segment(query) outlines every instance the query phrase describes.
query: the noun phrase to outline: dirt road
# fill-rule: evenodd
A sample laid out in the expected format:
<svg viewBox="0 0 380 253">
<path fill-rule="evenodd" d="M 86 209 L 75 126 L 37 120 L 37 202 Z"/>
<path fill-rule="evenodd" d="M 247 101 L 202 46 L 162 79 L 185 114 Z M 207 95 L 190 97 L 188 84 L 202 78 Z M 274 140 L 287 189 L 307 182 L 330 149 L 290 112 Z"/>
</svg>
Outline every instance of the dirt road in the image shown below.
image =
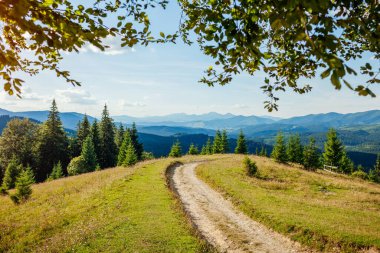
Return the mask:
<svg viewBox="0 0 380 253">
<path fill-rule="evenodd" d="M 290 252 L 305 252 L 298 244 L 291 241 L 285 237 L 268 229 L 259 223 L 254 221 L 239 211 L 219 193 L 212 189 L 202 181 L 196 177 L 195 173 L 196 163 L 192 163 L 176 167 L 170 176 L 171 183 L 178 194 L 181 201 L 184 206 L 185 210 L 190 216 L 195 225 L 199 231 L 218 251 L 223 252 L 277 252 L 281 253 Z"/>
</svg>

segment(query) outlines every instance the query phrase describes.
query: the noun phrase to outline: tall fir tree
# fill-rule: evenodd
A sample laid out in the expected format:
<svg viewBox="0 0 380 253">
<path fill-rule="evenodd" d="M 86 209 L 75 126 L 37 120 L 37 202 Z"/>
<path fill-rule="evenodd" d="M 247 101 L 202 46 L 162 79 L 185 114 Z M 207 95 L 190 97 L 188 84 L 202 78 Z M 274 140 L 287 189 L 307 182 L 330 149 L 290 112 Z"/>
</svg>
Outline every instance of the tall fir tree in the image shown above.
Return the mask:
<svg viewBox="0 0 380 253">
<path fill-rule="evenodd" d="M 88 167 L 87 172 L 95 171 L 95 170 L 98 164 L 97 161 L 96 153 L 94 147 L 91 136 L 87 136 L 82 146 L 81 156 L 82 156 L 86 163 L 86 164 Z"/>
<path fill-rule="evenodd" d="M 303 149 L 300 138 L 299 134 L 295 134 L 297 135 L 291 135 L 289 138 L 287 149 L 287 151 L 288 161 L 291 162 L 302 164 L 303 160 Z"/>
<path fill-rule="evenodd" d="M 288 160 L 286 149 L 286 147 L 283 134 L 280 131 L 277 135 L 276 140 L 271 156 L 273 158 L 277 161 L 276 162 L 282 163 L 286 163 Z"/>
<path fill-rule="evenodd" d="M 115 140 L 116 145 L 118 149 L 119 150 L 122 144 L 125 130 L 123 124 L 120 123 L 119 127 L 116 129 Z"/>
<path fill-rule="evenodd" d="M 136 151 L 133 145 L 132 141 L 130 141 L 127 148 L 125 155 L 125 157 L 123 162 L 123 166 L 131 166 L 137 163 L 138 161 L 138 159 Z"/>
<path fill-rule="evenodd" d="M 56 164 L 60 161 L 65 169 L 69 161 L 68 139 L 65 131 L 64 131 L 55 100 L 53 100 L 50 112 L 47 121 L 44 122 L 40 129 L 39 135 L 39 139 L 37 145 L 37 153 L 38 157 L 39 165 L 36 171 L 36 178 L 39 182 L 44 180 L 50 175 L 55 164 Z"/>
<path fill-rule="evenodd" d="M 217 130 L 214 138 L 213 147 L 213 152 L 211 153 L 218 154 L 219 154 L 223 152 L 222 134 L 220 131 L 221 130 Z"/>
<path fill-rule="evenodd" d="M 324 145 L 324 151 L 323 156 L 324 164 L 326 165 L 339 167 L 343 157 L 344 153 L 344 148 L 342 143 L 338 137 L 336 132 L 335 129 L 330 129 L 327 134 L 327 139 Z"/>
<path fill-rule="evenodd" d="M 169 157 L 181 157 L 182 155 L 182 150 L 181 145 L 178 139 L 173 145 L 171 148 L 169 155 Z"/>
<path fill-rule="evenodd" d="M 90 130 L 90 134 L 96 155 L 97 159 L 99 164 L 99 159 L 101 155 L 101 148 L 100 141 L 99 128 L 98 126 L 99 124 L 96 119 L 95 120 L 91 126 Z"/>
<path fill-rule="evenodd" d="M 138 134 L 137 130 L 136 125 L 137 124 L 133 123 L 131 128 L 130 131 L 130 137 L 136 153 L 137 155 L 138 160 L 141 160 L 142 158 L 142 154 L 144 150 L 143 148 L 143 144 L 139 142 L 138 138 Z"/>
<path fill-rule="evenodd" d="M 242 130 L 241 129 L 237 140 L 237 145 L 235 149 L 235 153 L 238 154 L 247 154 L 248 152 L 248 150 L 244 134 Z"/>
<path fill-rule="evenodd" d="M 122 166 L 125 160 L 126 155 L 127 151 L 128 148 L 130 143 L 132 143 L 130 135 L 130 131 L 126 130 L 123 137 L 123 141 L 119 150 L 118 156 L 117 163 L 118 166 Z M 132 145 L 133 147 L 133 144 Z"/>
<path fill-rule="evenodd" d="M 78 156 L 80 154 L 83 147 L 83 144 L 86 139 L 91 133 L 91 127 L 90 123 L 86 114 L 85 114 L 82 121 L 79 122 L 77 128 L 76 147 L 79 150 L 75 150 L 77 151 L 73 153 L 74 157 Z"/>
<path fill-rule="evenodd" d="M 110 117 L 108 112 L 107 105 L 105 105 L 102 114 L 102 118 L 100 122 L 99 137 L 100 135 L 100 155 L 98 159 L 100 167 L 103 168 L 113 167 L 116 165 L 117 153 L 117 149 L 115 141 L 115 137 L 113 121 Z"/>
<path fill-rule="evenodd" d="M 315 140 L 312 136 L 309 141 L 309 144 L 306 146 L 305 147 L 303 151 L 303 165 L 305 169 L 310 170 L 314 170 L 320 167 L 320 157 L 317 148 L 315 144 Z"/>
<path fill-rule="evenodd" d="M 228 137 L 227 132 L 228 131 L 224 130 L 222 132 L 221 144 L 222 142 L 222 148 L 221 153 L 227 153 L 229 152 L 229 148 Z"/>
</svg>

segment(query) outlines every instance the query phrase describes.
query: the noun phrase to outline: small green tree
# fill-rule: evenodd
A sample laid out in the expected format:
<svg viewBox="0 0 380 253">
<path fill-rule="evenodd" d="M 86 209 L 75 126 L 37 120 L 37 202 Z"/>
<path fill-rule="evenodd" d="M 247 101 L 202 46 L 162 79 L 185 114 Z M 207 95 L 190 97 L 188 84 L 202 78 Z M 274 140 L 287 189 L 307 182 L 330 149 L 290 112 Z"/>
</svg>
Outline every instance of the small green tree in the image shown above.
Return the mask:
<svg viewBox="0 0 380 253">
<path fill-rule="evenodd" d="M 355 170 L 354 164 L 350 158 L 348 156 L 344 150 L 342 156 L 342 157 L 340 162 L 338 166 L 338 171 L 343 173 L 348 174 L 353 173 Z"/>
<path fill-rule="evenodd" d="M 277 135 L 275 144 L 271 155 L 275 160 L 277 162 L 281 163 L 285 163 L 289 160 L 288 159 L 286 151 L 286 146 L 284 140 L 283 134 L 280 131 Z"/>
<path fill-rule="evenodd" d="M 9 163 L 6 169 L 3 180 L 2 187 L 5 190 L 13 189 L 15 186 L 16 180 L 20 172 L 20 168 L 17 162 L 16 158 L 12 158 L 12 159 Z"/>
<path fill-rule="evenodd" d="M 82 156 L 78 156 L 78 157 L 73 158 L 70 162 L 67 168 L 68 174 L 71 176 L 81 174 L 87 172 L 87 167 L 88 169 L 86 162 Z"/>
<path fill-rule="evenodd" d="M 257 167 L 256 163 L 249 158 L 250 157 L 245 157 L 243 161 L 243 164 L 245 169 L 248 176 L 254 176 L 256 175 L 258 170 Z"/>
<path fill-rule="evenodd" d="M 155 159 L 155 157 L 153 153 L 151 152 L 144 151 L 142 154 L 142 160 L 150 160 Z"/>
<path fill-rule="evenodd" d="M 125 160 L 126 153 L 128 148 L 129 144 L 132 143 L 130 135 L 130 132 L 127 128 L 127 132 L 126 130 L 123 137 L 123 141 L 120 147 L 118 155 L 118 160 L 117 164 L 118 166 L 122 166 Z"/>
<path fill-rule="evenodd" d="M 219 154 L 223 152 L 223 150 L 222 135 L 220 131 L 221 130 L 217 130 L 214 138 L 213 147 L 212 153 L 215 154 Z"/>
<path fill-rule="evenodd" d="M 182 156 L 182 152 L 181 145 L 178 139 L 173 145 L 171 148 L 171 150 L 169 154 L 169 157 L 180 157 Z"/>
<path fill-rule="evenodd" d="M 130 135 L 131 141 L 133 145 L 139 161 L 140 159 L 141 161 L 142 154 L 144 150 L 143 145 L 143 144 L 139 142 L 138 137 L 138 133 L 135 122 L 134 124 L 133 122 L 131 129 L 128 131 L 130 131 Z"/>
<path fill-rule="evenodd" d="M 228 153 L 229 151 L 229 147 L 228 138 L 227 131 L 225 130 L 222 131 L 221 144 L 221 153 Z"/>
<path fill-rule="evenodd" d="M 95 120 L 92 125 L 90 129 L 90 136 L 91 136 L 94 147 L 94 148 L 98 161 L 98 163 L 101 155 L 101 147 L 100 142 L 99 129 L 97 120 L 95 118 Z"/>
<path fill-rule="evenodd" d="M 118 149 L 120 149 L 121 146 L 123 141 L 125 130 L 123 124 L 120 124 L 118 129 L 116 129 L 115 134 L 115 142 Z"/>
<path fill-rule="evenodd" d="M 327 139 L 324 145 L 324 151 L 323 156 L 324 162 L 326 165 L 339 167 L 341 164 L 344 153 L 344 148 L 340 140 L 337 135 L 335 129 L 330 129 L 327 134 Z"/>
<path fill-rule="evenodd" d="M 207 153 L 205 144 L 204 146 L 203 144 L 201 150 L 200 155 L 206 155 Z"/>
<path fill-rule="evenodd" d="M 208 138 L 207 142 L 206 143 L 205 149 L 206 151 L 206 155 L 212 155 L 213 153 L 213 144 L 211 140 L 211 138 Z"/>
<path fill-rule="evenodd" d="M 125 155 L 125 158 L 123 162 L 123 166 L 131 166 L 137 163 L 138 159 L 136 151 L 132 142 L 131 141 L 128 145 Z"/>
<path fill-rule="evenodd" d="M 320 159 L 317 148 L 315 144 L 315 140 L 312 136 L 309 141 L 309 144 L 304 148 L 303 153 L 303 165 L 305 169 L 310 170 L 314 170 L 320 167 Z"/>
<path fill-rule="evenodd" d="M 15 203 L 19 203 L 24 202 L 31 196 L 32 192 L 31 185 L 35 182 L 33 173 L 30 167 L 28 167 L 24 170 L 22 170 L 17 178 L 16 183 L 16 194 L 11 196 L 11 198 Z"/>
<path fill-rule="evenodd" d="M 244 134 L 242 130 L 241 129 L 237 140 L 237 145 L 235 149 L 235 153 L 238 154 L 246 154 L 248 153 L 248 149 L 245 138 Z"/>
<path fill-rule="evenodd" d="M 91 136 L 88 136 L 85 140 L 83 144 L 83 149 L 82 147 L 81 155 L 85 161 L 87 166 L 87 170 L 88 172 L 93 171 L 95 170 L 98 164 L 97 161 L 97 159 L 94 147 Z"/>
<path fill-rule="evenodd" d="M 63 172 L 61 163 L 60 161 L 55 165 L 54 166 L 52 172 L 49 177 L 49 178 L 47 179 L 52 180 L 58 179 L 63 177 Z"/>
<path fill-rule="evenodd" d="M 197 147 L 192 143 L 191 144 L 189 148 L 188 153 L 190 155 L 198 155 L 199 153 L 199 151 Z"/>
<path fill-rule="evenodd" d="M 303 160 L 303 147 L 302 147 L 299 134 L 295 134 L 297 135 L 291 135 L 289 138 L 288 144 L 287 151 L 288 160 L 291 162 L 302 164 Z"/>
</svg>

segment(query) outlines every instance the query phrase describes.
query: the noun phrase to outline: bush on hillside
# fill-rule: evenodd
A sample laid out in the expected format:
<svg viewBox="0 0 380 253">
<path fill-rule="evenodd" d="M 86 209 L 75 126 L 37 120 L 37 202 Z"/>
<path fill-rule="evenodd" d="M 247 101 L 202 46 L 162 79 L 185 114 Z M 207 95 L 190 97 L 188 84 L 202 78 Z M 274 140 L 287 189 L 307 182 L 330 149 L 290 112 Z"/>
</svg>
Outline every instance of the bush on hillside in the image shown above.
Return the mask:
<svg viewBox="0 0 380 253">
<path fill-rule="evenodd" d="M 82 156 L 78 156 L 78 157 L 73 158 L 70 162 L 67 168 L 68 174 L 71 176 L 81 174 L 87 172 L 87 166 L 86 162 Z"/>
<path fill-rule="evenodd" d="M 245 157 L 243 161 L 243 164 L 248 176 L 253 176 L 257 175 L 258 170 L 257 167 L 256 163 L 249 158 L 247 157 Z"/>
<path fill-rule="evenodd" d="M 351 175 L 354 177 L 360 178 L 364 180 L 368 179 L 368 177 L 367 173 L 361 170 L 360 170 L 353 172 Z"/>
</svg>

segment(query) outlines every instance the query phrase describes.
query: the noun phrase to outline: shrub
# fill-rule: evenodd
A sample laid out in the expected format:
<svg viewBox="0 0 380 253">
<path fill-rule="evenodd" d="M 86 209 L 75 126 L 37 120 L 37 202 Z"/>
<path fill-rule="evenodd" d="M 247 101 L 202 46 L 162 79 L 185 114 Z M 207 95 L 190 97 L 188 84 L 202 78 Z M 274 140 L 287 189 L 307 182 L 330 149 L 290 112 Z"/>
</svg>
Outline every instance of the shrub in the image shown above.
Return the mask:
<svg viewBox="0 0 380 253">
<path fill-rule="evenodd" d="M 249 158 L 247 157 L 245 157 L 243 161 L 243 164 L 248 176 L 254 176 L 256 175 L 258 171 L 256 163 Z"/>
<path fill-rule="evenodd" d="M 81 174 L 87 172 L 87 166 L 86 162 L 82 156 L 78 156 L 78 157 L 73 158 L 70 162 L 67 168 L 68 173 L 70 176 L 75 175 Z"/>
<path fill-rule="evenodd" d="M 367 173 L 361 170 L 357 171 L 356 171 L 351 174 L 353 177 L 362 178 L 360 179 L 366 180 L 368 177 Z"/>
<path fill-rule="evenodd" d="M 151 160 L 155 158 L 152 152 L 148 152 L 144 151 L 142 154 L 142 160 Z"/>
<path fill-rule="evenodd" d="M 16 183 L 16 194 L 10 196 L 13 202 L 17 204 L 24 202 L 31 196 L 32 192 L 31 185 L 35 182 L 33 173 L 31 169 L 27 168 L 21 172 L 17 178 Z"/>
</svg>

